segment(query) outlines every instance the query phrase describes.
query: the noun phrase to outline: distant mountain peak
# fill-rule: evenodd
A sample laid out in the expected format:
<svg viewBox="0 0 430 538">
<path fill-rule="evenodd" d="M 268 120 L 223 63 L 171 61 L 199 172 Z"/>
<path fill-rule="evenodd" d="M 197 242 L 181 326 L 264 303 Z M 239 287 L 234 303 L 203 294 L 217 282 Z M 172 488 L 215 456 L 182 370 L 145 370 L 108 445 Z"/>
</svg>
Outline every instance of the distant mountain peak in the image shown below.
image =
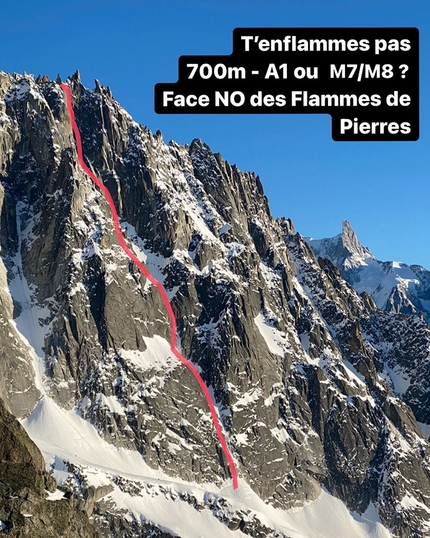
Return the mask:
<svg viewBox="0 0 430 538">
<path fill-rule="evenodd" d="M 320 240 L 306 239 L 317 257 L 329 259 L 339 270 L 344 279 L 354 286 L 358 293 L 365 292 L 372 296 L 378 307 L 389 312 L 400 312 L 405 314 L 422 313 L 429 324 L 430 320 L 430 307 L 429 303 L 430 291 L 430 272 L 422 267 L 417 265 L 409 266 L 405 263 L 389 261 L 383 261 L 376 259 L 369 249 L 361 244 L 349 221 L 342 220 L 342 233 L 331 238 L 325 238 Z"/>
<path fill-rule="evenodd" d="M 330 259 L 338 268 L 350 269 L 366 265 L 366 260 L 370 259 L 374 259 L 374 256 L 368 248 L 363 246 L 360 242 L 349 221 L 343 219 L 342 224 L 342 233 L 332 238 L 316 239 L 308 238 L 307 241 L 310 245 L 318 257 Z"/>
</svg>

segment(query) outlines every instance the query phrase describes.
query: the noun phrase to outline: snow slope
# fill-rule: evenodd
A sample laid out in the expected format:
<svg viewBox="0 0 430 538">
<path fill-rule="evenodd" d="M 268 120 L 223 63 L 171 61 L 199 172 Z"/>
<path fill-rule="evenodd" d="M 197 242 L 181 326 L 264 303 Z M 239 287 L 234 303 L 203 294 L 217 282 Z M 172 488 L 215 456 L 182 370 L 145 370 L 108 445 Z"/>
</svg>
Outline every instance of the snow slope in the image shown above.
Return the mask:
<svg viewBox="0 0 430 538">
<path fill-rule="evenodd" d="M 114 490 L 105 498 L 114 501 L 117 507 L 128 511 L 128 517 L 151 522 L 166 530 L 188 538 L 241 537 L 246 536 L 240 530 L 232 531 L 213 514 L 213 506 L 219 498 L 227 501 L 226 513 L 241 510 L 249 512 L 249 518 L 255 518 L 269 528 L 292 538 L 335 538 L 346 536 L 350 538 L 391 538 L 390 534 L 381 524 L 372 504 L 362 517 L 349 511 L 342 502 L 323 491 L 317 500 L 299 509 L 281 511 L 267 505 L 241 480 L 238 490 L 233 490 L 228 480 L 222 490 L 211 484 L 200 485 L 173 479 L 161 471 L 149 468 L 137 452 L 115 447 L 102 440 L 93 426 L 74 411 L 66 411 L 58 407 L 48 396 L 44 395 L 32 413 L 22 423 L 29 434 L 43 452 L 48 468 L 56 469 L 54 474 L 61 485 L 70 475 L 65 469 L 64 461 L 72 463 L 80 468 L 89 485 L 98 486 L 111 483 L 112 479 L 119 476 L 133 483 L 138 489 L 131 494 L 123 491 L 114 483 Z M 190 495 L 206 508 L 197 510 L 183 499 Z"/>
</svg>

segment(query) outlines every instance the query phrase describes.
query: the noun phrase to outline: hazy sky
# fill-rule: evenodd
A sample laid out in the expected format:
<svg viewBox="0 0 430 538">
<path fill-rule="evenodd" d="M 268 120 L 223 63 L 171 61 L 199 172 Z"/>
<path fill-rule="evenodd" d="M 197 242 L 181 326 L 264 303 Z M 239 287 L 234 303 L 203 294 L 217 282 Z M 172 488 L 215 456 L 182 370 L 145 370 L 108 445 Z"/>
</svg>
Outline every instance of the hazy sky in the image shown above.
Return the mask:
<svg viewBox="0 0 430 538">
<path fill-rule="evenodd" d="M 166 141 L 173 139 L 181 143 L 190 143 L 193 138 L 200 138 L 230 162 L 260 175 L 273 215 L 290 217 L 301 234 L 318 238 L 340 233 L 342 219 L 349 220 L 362 242 L 380 259 L 418 263 L 430 268 L 430 180 L 429 107 L 430 6 L 428 0 L 361 0 L 353 3 L 342 0 L 240 0 L 218 1 L 167 0 L 109 1 L 82 0 L 65 3 L 50 0 L 35 2 L 25 1 L 3 4 L 0 23 L 1 69 L 8 72 L 60 75 L 64 79 L 78 68 L 84 85 L 94 88 L 94 78 L 111 87 L 114 96 L 138 121 L 154 131 L 160 128 Z M 230 54 L 232 50 L 232 30 L 236 27 L 264 27 L 316 27 L 415 26 L 420 30 L 421 66 L 421 136 L 418 142 L 351 143 L 331 141 L 331 117 L 323 115 L 155 115 L 153 105 L 153 89 L 156 82 L 173 82 L 177 80 L 177 63 L 179 55 L 200 54 Z"/>
</svg>

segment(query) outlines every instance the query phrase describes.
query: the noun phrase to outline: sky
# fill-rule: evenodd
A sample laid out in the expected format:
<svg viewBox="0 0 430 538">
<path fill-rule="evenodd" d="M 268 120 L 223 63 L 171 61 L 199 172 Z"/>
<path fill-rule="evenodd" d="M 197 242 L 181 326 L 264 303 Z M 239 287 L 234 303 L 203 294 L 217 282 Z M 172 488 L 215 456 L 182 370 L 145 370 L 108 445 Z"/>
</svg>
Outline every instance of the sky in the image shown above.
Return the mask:
<svg viewBox="0 0 430 538">
<path fill-rule="evenodd" d="M 342 0 L 214 0 L 210 2 L 202 0 L 77 0 L 65 3 L 51 0 L 23 1 L 3 4 L 0 22 L 1 70 L 8 72 L 42 74 L 55 78 L 59 73 L 63 80 L 79 69 L 84 86 L 94 88 L 94 79 L 111 88 L 114 96 L 135 120 L 155 131 L 160 129 L 166 142 L 172 139 L 185 145 L 198 137 L 231 163 L 260 176 L 273 216 L 290 217 L 302 235 L 318 238 L 334 236 L 340 232 L 343 218 L 350 221 L 360 240 L 378 259 L 420 264 L 430 269 L 430 93 L 427 89 L 430 82 L 430 4 L 427 0 L 362 0 L 353 3 Z M 226 55 L 232 53 L 232 30 L 238 27 L 385 27 L 417 27 L 420 31 L 420 139 L 416 142 L 334 142 L 331 138 L 331 118 L 327 115 L 292 115 L 280 114 L 244 115 L 157 115 L 154 111 L 154 85 L 159 82 L 176 82 L 178 73 L 178 58 L 182 55 Z"/>
</svg>

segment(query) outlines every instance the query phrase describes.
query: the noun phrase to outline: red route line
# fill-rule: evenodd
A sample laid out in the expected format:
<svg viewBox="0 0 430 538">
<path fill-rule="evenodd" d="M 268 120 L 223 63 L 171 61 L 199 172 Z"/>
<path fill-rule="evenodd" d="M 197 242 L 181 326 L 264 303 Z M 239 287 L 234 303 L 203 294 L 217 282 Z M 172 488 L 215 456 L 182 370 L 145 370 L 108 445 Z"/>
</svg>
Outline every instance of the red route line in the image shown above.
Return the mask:
<svg viewBox="0 0 430 538">
<path fill-rule="evenodd" d="M 208 404 L 215 429 L 220 443 L 228 463 L 232 477 L 233 485 L 234 490 L 238 488 L 238 477 L 236 468 L 230 451 L 223 434 L 212 398 L 207 386 L 195 366 L 187 359 L 182 355 L 176 347 L 176 318 L 164 288 L 162 284 L 154 278 L 148 270 L 127 245 L 122 234 L 118 216 L 113 199 L 108 189 L 103 183 L 88 167 L 84 162 L 81 137 L 76 121 L 73 109 L 72 101 L 72 97 L 70 89 L 65 83 L 60 84 L 66 96 L 67 107 L 76 142 L 79 163 L 82 169 L 94 182 L 103 193 L 109 205 L 112 215 L 116 235 L 123 250 L 150 282 L 158 289 L 167 311 L 169 317 L 171 329 L 171 341 L 170 350 L 177 358 L 181 362 L 190 370 L 203 392 Z"/>
</svg>

